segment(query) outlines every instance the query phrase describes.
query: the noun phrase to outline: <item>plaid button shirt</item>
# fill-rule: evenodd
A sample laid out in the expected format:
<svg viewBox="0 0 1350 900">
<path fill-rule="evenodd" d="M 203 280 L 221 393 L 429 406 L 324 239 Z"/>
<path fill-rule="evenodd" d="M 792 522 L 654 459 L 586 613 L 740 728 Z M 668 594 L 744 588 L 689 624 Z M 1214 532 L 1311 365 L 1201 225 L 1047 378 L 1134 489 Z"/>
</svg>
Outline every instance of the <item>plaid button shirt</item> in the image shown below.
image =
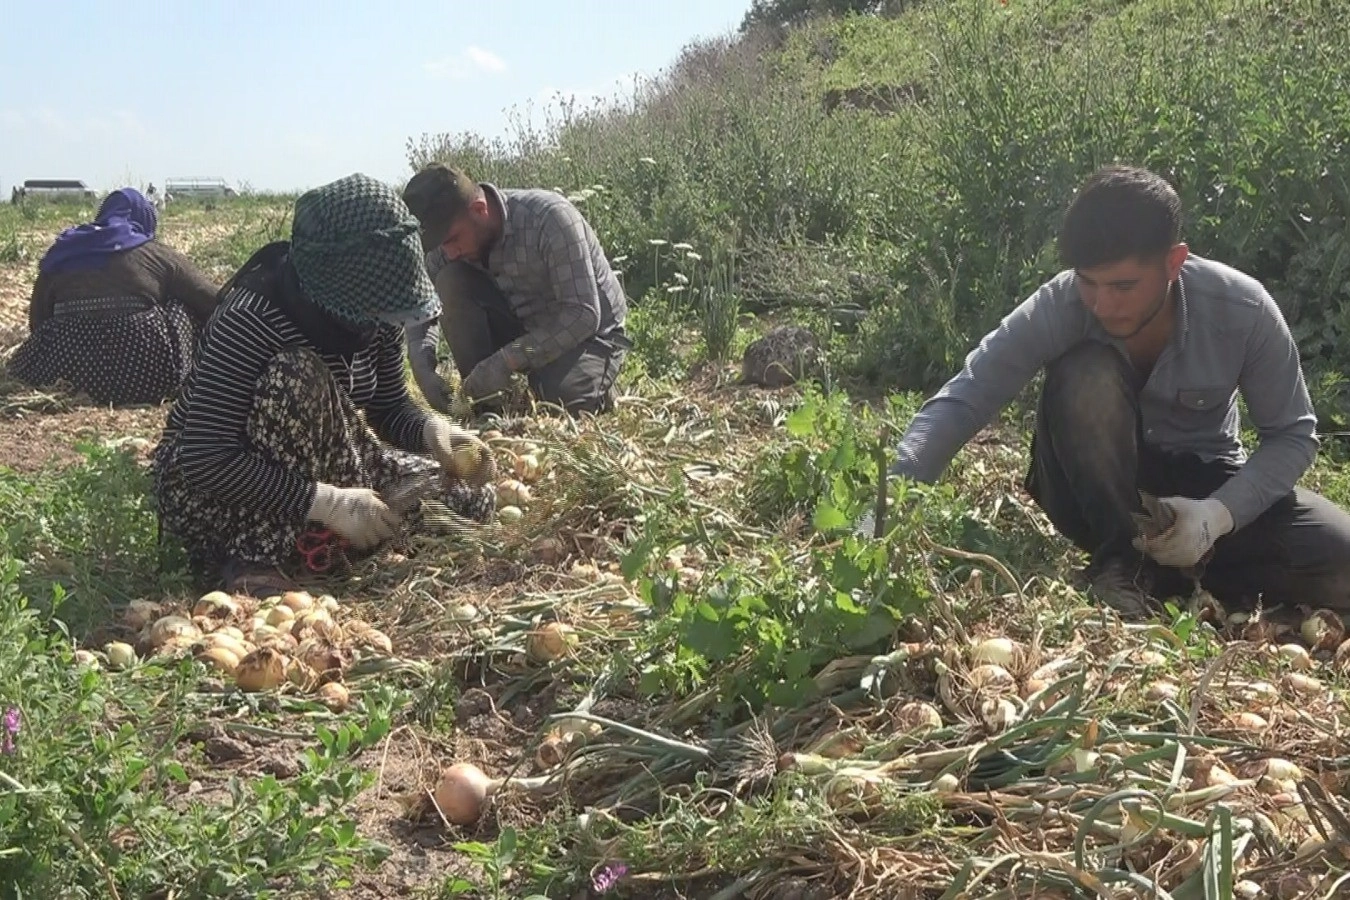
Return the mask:
<svg viewBox="0 0 1350 900">
<path fill-rule="evenodd" d="M 627 299 L 594 231 L 574 205 L 557 192 L 539 189 L 499 189 L 487 182 L 482 188 L 503 210 L 503 235 L 490 251 L 487 269 L 525 330 L 525 334 L 501 350 L 513 371 L 539 369 L 596 335 L 606 335 L 625 324 Z M 427 254 L 427 268 L 432 280 L 449 261 L 439 246 Z"/>
</svg>

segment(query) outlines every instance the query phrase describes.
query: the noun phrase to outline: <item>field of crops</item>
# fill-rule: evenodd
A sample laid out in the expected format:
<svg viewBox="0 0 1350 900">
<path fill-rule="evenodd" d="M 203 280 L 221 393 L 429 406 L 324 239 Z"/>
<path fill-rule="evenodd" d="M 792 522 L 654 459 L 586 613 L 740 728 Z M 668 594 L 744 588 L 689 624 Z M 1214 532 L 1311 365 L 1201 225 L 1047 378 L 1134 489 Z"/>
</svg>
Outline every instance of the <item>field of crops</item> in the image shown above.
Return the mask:
<svg viewBox="0 0 1350 900">
<path fill-rule="evenodd" d="M 1350 649 L 1340 617 L 1309 608 L 1234 613 L 1200 592 L 1147 623 L 1125 623 L 1081 594 L 1080 558 L 1024 493 L 1029 393 L 964 449 L 940 483 L 891 495 L 885 539 L 860 538 L 849 525 L 876 501 L 877 473 L 926 390 L 950 373 L 985 327 L 1052 269 L 1054 217 L 1075 180 L 1111 150 L 1180 178 L 1196 248 L 1259 273 L 1290 312 L 1325 433 L 1345 427 L 1343 330 L 1350 173 L 1343 158 L 1350 27 L 1315 0 L 969 3 L 920 4 L 900 17 L 811 24 L 752 54 L 742 45 L 696 47 L 634 113 L 585 113 L 558 124 L 555 145 L 428 136 L 408 142 L 410 164 L 435 155 L 472 163 L 483 178 L 567 190 L 594 222 L 634 299 L 619 408 L 604 419 L 569 420 L 524 407 L 482 426 L 521 518 L 466 532 L 429 532 L 294 594 L 259 602 L 190 591 L 177 548 L 159 544 L 146 465 L 167 409 L 106 410 L 0 381 L 0 898 L 670 898 L 996 900 L 1323 900 L 1350 895 Z M 159 234 L 221 281 L 257 246 L 289 233 L 287 199 L 170 205 Z M 23 339 L 35 264 L 53 235 L 91 208 L 0 205 L 0 359 Z M 738 358 L 748 341 L 776 321 L 805 322 L 823 336 L 829 360 L 817 380 L 775 390 L 738 383 Z M 1303 485 L 1350 504 L 1343 442 L 1331 434 Z M 916 84 L 900 109 L 823 109 L 820 97 Z M 1163 66 L 1184 47 L 1189 67 Z"/>
</svg>

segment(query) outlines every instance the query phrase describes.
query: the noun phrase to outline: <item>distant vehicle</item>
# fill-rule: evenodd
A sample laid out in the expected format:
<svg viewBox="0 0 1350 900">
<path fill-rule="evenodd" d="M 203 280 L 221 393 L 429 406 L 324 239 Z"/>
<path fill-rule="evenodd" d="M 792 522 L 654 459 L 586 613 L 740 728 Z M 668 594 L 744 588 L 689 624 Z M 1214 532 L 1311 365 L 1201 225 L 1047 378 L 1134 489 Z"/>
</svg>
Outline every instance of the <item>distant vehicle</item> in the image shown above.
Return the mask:
<svg viewBox="0 0 1350 900">
<path fill-rule="evenodd" d="M 97 199 L 97 192 L 89 188 L 83 180 L 65 179 L 29 179 L 12 191 L 11 201 L 21 202 L 27 199 L 61 201 L 85 201 Z"/>
<path fill-rule="evenodd" d="M 174 200 L 235 197 L 239 195 L 235 189 L 229 186 L 223 178 L 210 178 L 195 177 L 191 178 L 170 178 L 165 181 L 165 195 Z"/>
</svg>

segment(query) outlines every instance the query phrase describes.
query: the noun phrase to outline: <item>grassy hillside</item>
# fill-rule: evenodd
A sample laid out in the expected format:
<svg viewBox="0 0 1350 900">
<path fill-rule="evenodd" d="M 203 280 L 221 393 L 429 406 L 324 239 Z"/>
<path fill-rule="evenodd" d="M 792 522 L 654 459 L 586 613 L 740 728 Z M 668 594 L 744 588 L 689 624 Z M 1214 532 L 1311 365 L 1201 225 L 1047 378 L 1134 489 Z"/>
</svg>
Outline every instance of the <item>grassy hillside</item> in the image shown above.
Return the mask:
<svg viewBox="0 0 1350 900">
<path fill-rule="evenodd" d="M 1052 245 L 1061 211 L 1086 173 L 1112 159 L 1154 167 L 1176 181 L 1189 213 L 1186 234 L 1196 252 L 1225 260 L 1265 279 L 1295 322 L 1309 361 L 1338 367 L 1346 280 L 1347 139 L 1350 135 L 1350 26 L 1330 2 L 1258 0 L 956 1 L 924 4 L 896 18 L 853 18 L 798 29 L 776 46 L 765 37 L 696 43 L 661 77 L 608 104 L 568 111 L 544 127 L 521 126 L 510 140 L 488 143 L 473 135 L 425 135 L 408 146 L 413 167 L 432 157 L 455 161 L 496 182 L 559 187 L 577 195 L 625 270 L 629 291 L 653 308 L 681 264 L 669 244 L 688 241 L 701 254 L 737 253 L 737 291 L 745 309 L 784 308 L 827 329 L 832 308 L 867 309 L 861 336 L 842 338 L 837 360 L 844 370 L 888 387 L 931 388 L 950 373 L 976 338 L 1057 267 Z"/>
<path fill-rule="evenodd" d="M 898 530 L 886 541 L 859 540 L 846 526 L 874 500 L 878 471 L 923 392 L 950 374 L 981 332 L 1054 270 L 1054 229 L 1076 182 L 1112 158 L 1167 170 L 1187 199 L 1192 247 L 1260 274 L 1295 321 L 1329 430 L 1339 427 L 1345 296 L 1349 27 L 1337 3 L 1146 0 L 930 1 L 892 18 L 857 18 L 692 45 L 659 81 L 491 144 L 469 134 L 410 139 L 409 163 L 447 157 L 500 184 L 557 186 L 578 198 L 625 274 L 637 340 L 614 416 L 574 424 L 524 410 L 495 445 L 501 466 L 514 468 L 519 438 L 540 445 L 543 468 L 523 521 L 462 536 L 428 535 L 312 587 L 337 599 L 348 707 L 332 709 L 306 683 L 247 693 L 188 651 L 162 652 L 138 641 L 131 600 L 191 608 L 179 557 L 158 539 L 146 462 L 166 409 L 98 410 L 61 393 L 0 387 L 0 898 L 594 898 L 1029 900 L 1335 898 L 1349 890 L 1345 739 L 1350 645 L 1297 628 L 1304 614 L 1233 616 L 1198 597 L 1129 626 L 1084 600 L 1074 571 L 1082 562 L 1021 490 L 1028 436 L 1016 409 L 963 450 L 942 483 L 899 497 Z M 288 232 L 286 198 L 249 198 L 216 206 L 171 205 L 161 235 L 221 280 L 257 246 Z M 92 209 L 0 206 L 0 359 L 23 337 L 36 260 L 53 234 Z M 769 319 L 809 322 L 832 343 L 826 382 L 775 391 L 731 384 L 736 352 Z M 442 767 L 459 760 L 509 781 L 468 825 L 445 822 L 428 799 Z M 1350 480 L 1331 439 L 1304 484 L 1348 504 Z M 564 653 L 541 652 L 539 637 L 558 624 L 573 629 Z M 391 653 L 358 638 L 357 617 L 388 635 Z M 115 665 L 109 641 L 138 644 L 130 665 Z M 1000 672 L 983 665 L 1006 648 L 985 638 L 1016 642 Z"/>
</svg>

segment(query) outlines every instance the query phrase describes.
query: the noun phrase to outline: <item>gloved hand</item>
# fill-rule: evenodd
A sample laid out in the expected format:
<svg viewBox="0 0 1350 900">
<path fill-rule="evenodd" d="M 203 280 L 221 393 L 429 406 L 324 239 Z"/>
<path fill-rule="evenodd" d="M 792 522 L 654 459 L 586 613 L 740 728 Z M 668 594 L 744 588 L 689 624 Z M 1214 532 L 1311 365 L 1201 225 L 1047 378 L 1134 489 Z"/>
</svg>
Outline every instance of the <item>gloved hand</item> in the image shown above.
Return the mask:
<svg viewBox="0 0 1350 900">
<path fill-rule="evenodd" d="M 411 360 L 411 369 L 416 383 L 430 406 L 437 411 L 444 412 L 450 411 L 454 398 L 445 379 L 436 371 L 434 358 L 430 361 L 414 356 Z"/>
<path fill-rule="evenodd" d="M 495 459 L 489 447 L 479 438 L 440 416 L 430 416 L 424 427 L 424 439 L 429 451 L 436 457 L 445 472 L 465 482 L 475 490 L 496 479 Z"/>
<path fill-rule="evenodd" d="M 504 353 L 498 351 L 477 364 L 462 383 L 462 391 L 467 397 L 476 402 L 508 390 L 513 372 Z"/>
<path fill-rule="evenodd" d="M 1134 547 L 1162 565 L 1179 568 L 1194 566 L 1201 560 L 1219 538 L 1233 529 L 1232 514 L 1221 501 L 1213 497 L 1199 500 L 1176 496 L 1159 499 L 1158 503 L 1176 518 L 1171 527 L 1154 537 L 1140 535 L 1134 539 Z"/>
<path fill-rule="evenodd" d="M 307 520 L 315 521 L 348 540 L 354 549 L 361 551 L 370 550 L 382 542 L 395 537 L 400 524 L 400 517 L 384 503 L 375 491 L 365 488 L 343 488 L 319 481 L 314 499 L 306 516 Z"/>
</svg>

